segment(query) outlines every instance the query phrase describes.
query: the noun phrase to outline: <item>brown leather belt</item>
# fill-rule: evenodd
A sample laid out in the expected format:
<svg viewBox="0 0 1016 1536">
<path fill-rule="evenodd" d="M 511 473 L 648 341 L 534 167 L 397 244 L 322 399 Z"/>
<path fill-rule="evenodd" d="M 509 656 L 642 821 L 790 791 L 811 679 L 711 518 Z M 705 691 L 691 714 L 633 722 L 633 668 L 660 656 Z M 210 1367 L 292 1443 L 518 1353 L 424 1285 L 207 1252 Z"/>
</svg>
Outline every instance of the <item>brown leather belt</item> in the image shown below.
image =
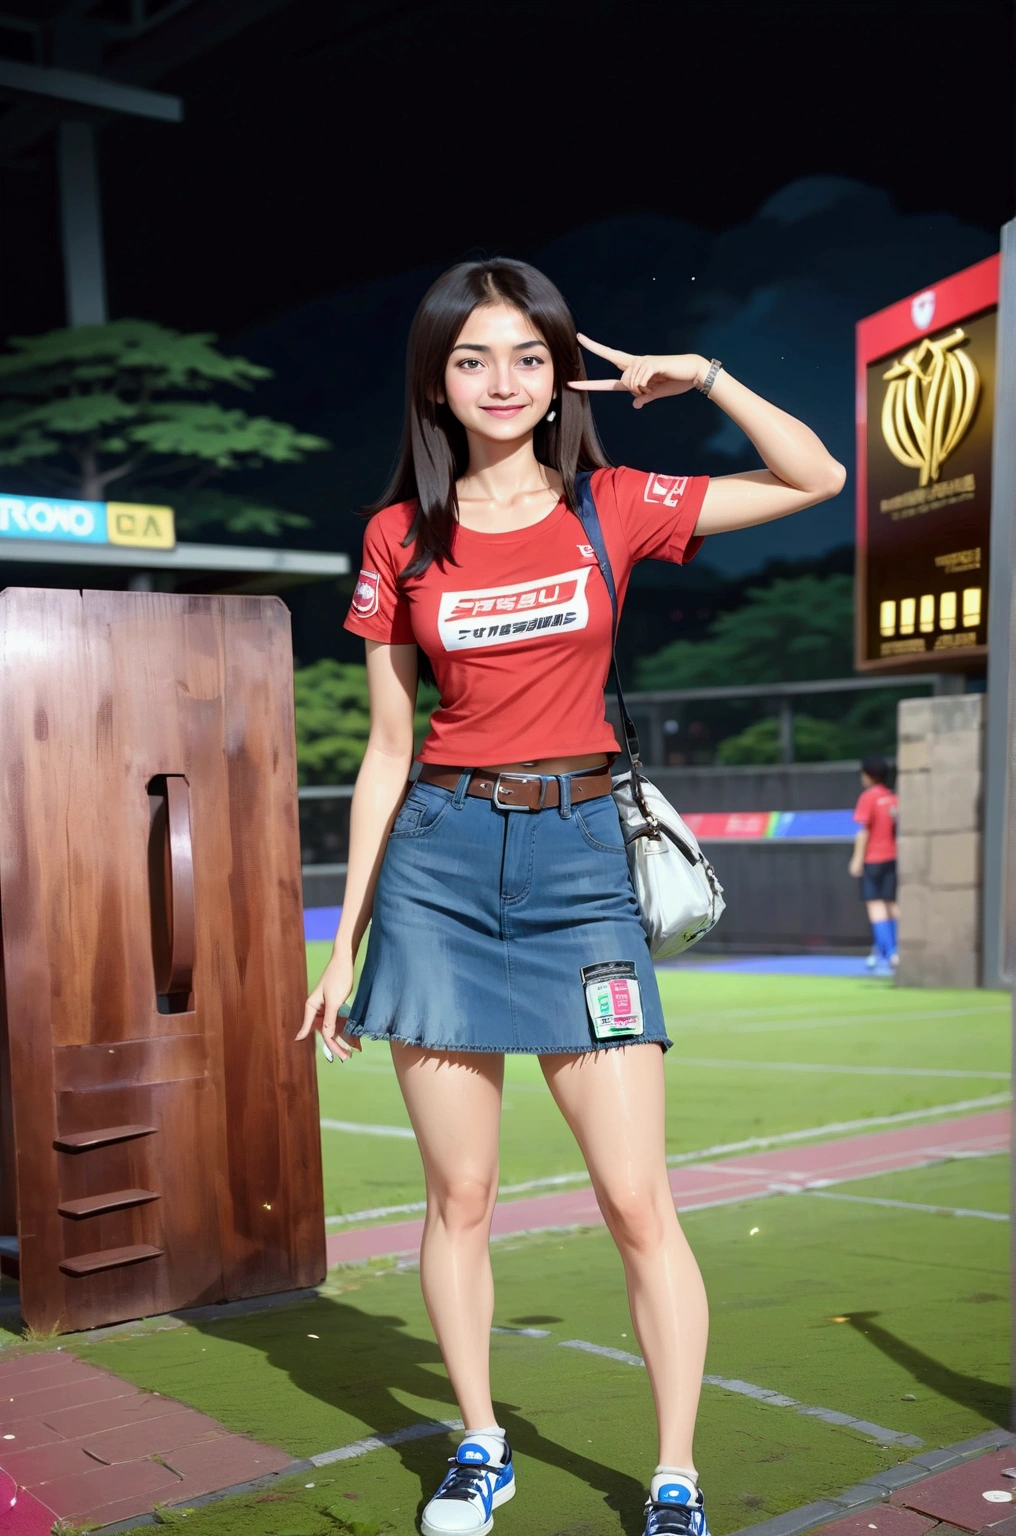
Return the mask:
<svg viewBox="0 0 1016 1536">
<path fill-rule="evenodd" d="M 507 811 L 535 811 L 560 808 L 560 789 L 557 776 L 516 771 L 493 774 L 473 769 L 467 792 L 468 796 L 492 800 L 496 806 Z M 608 795 L 612 792 L 612 780 L 609 770 L 594 769 L 563 775 L 569 779 L 571 803 L 577 803 Z M 456 789 L 464 770 L 424 764 L 419 775 L 420 780 L 450 790 Z"/>
</svg>

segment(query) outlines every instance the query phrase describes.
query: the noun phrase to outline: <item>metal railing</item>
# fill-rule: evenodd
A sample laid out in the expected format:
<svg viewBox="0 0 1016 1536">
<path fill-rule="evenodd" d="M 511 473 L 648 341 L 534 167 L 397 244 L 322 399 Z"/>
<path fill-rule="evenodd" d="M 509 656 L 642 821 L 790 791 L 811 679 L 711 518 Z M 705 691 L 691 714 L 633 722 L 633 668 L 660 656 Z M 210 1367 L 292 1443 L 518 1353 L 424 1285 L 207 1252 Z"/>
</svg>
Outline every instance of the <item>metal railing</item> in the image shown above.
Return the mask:
<svg viewBox="0 0 1016 1536">
<path fill-rule="evenodd" d="M 625 697 L 641 731 L 644 760 L 650 768 L 667 766 L 667 715 L 676 705 L 743 700 L 773 700 L 777 703 L 780 764 L 794 762 L 794 702 L 802 697 L 901 688 L 928 687 L 934 695 L 962 692 L 965 679 L 959 674 L 930 674 L 904 677 L 896 674 L 768 684 L 733 685 L 637 692 Z M 309 857 L 303 865 L 303 875 L 344 877 L 347 867 L 344 856 L 348 842 L 348 819 L 315 816 L 314 807 L 350 800 L 354 789 L 351 784 L 301 786 L 298 792 L 305 852 L 323 852 L 324 858 Z M 607 711 L 617 719 L 616 697 L 607 695 Z M 340 856 L 328 859 L 330 849 Z"/>
<path fill-rule="evenodd" d="M 913 676 L 887 675 L 800 681 L 768 684 L 730 685 L 626 693 L 626 702 L 637 726 L 639 716 L 649 724 L 642 743 L 644 760 L 648 766 L 665 766 L 668 758 L 666 719 L 668 707 L 690 703 L 727 702 L 754 699 L 777 701 L 779 763 L 788 764 L 794 762 L 794 700 L 807 695 L 824 696 L 831 694 L 927 686 L 935 696 L 963 692 L 966 684 L 963 674 L 929 674 Z M 608 713 L 618 718 L 616 695 L 607 694 Z"/>
</svg>

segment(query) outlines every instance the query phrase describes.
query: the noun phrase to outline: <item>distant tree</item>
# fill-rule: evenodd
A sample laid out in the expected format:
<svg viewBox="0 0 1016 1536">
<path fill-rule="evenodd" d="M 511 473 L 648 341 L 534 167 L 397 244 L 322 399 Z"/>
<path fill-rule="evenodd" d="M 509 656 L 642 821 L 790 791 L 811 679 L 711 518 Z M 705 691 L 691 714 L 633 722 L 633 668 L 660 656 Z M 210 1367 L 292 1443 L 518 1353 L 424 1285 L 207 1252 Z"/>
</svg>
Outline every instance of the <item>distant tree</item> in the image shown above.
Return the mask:
<svg viewBox="0 0 1016 1536">
<path fill-rule="evenodd" d="M 636 663 L 636 686 L 645 690 L 741 683 L 755 683 L 830 678 L 853 673 L 853 580 L 848 575 L 806 576 L 775 579 L 770 585 L 748 589 L 747 600 L 740 608 L 720 614 L 711 624 L 709 638 L 698 642 L 678 640 Z"/>
<path fill-rule="evenodd" d="M 0 357 L 0 466 L 24 471 L 45 490 L 86 500 L 157 500 L 156 492 L 179 508 L 182 528 L 221 524 L 230 531 L 275 534 L 283 527 L 306 525 L 307 520 L 247 497 L 212 489 L 208 483 L 228 472 L 301 461 L 307 453 L 328 448 L 328 442 L 285 423 L 225 406 L 209 396 L 225 387 L 249 390 L 272 372 L 242 357 L 223 355 L 210 334 L 182 334 L 148 321 L 124 320 L 104 325 L 55 330 L 39 336 L 12 338 L 9 352 Z"/>
<path fill-rule="evenodd" d="M 794 714 L 794 757 L 796 761 L 833 761 L 851 758 L 860 754 L 856 733 L 849 722 L 821 719 L 805 714 Z M 779 724 L 773 716 L 756 721 L 736 735 L 727 737 L 718 744 L 716 760 L 725 765 L 760 765 L 777 763 L 780 759 Z"/>
<path fill-rule="evenodd" d="M 295 671 L 296 735 L 299 781 L 304 784 L 349 782 L 355 777 L 363 757 L 369 730 L 369 701 L 365 666 L 325 658 Z M 415 720 L 415 732 L 418 745 L 429 727 L 430 717 L 439 700 L 436 689 L 421 683 Z"/>
</svg>

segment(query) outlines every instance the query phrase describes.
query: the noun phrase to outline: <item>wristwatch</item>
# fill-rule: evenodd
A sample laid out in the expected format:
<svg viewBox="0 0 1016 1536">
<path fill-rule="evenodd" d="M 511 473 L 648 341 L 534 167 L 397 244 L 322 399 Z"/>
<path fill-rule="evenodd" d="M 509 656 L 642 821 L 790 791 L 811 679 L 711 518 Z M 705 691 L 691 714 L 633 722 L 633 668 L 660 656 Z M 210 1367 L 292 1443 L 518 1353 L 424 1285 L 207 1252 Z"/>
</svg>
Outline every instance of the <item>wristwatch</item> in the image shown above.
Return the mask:
<svg viewBox="0 0 1016 1536">
<path fill-rule="evenodd" d="M 710 392 L 717 375 L 723 366 L 721 361 L 715 358 L 711 360 L 709 369 L 702 383 L 695 386 L 703 395 L 708 396 Z"/>
</svg>

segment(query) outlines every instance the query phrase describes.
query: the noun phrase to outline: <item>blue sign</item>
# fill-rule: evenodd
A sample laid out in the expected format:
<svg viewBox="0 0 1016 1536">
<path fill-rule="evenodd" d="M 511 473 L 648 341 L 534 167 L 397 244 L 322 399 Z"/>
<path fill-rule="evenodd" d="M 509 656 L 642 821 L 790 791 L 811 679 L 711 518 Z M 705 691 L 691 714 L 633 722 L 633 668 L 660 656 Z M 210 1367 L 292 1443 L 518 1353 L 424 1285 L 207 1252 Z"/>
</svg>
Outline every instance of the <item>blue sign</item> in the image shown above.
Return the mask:
<svg viewBox="0 0 1016 1536">
<path fill-rule="evenodd" d="M 108 544 L 106 503 L 55 498 L 0 496 L 0 539 L 37 540 L 77 543 Z"/>
</svg>

